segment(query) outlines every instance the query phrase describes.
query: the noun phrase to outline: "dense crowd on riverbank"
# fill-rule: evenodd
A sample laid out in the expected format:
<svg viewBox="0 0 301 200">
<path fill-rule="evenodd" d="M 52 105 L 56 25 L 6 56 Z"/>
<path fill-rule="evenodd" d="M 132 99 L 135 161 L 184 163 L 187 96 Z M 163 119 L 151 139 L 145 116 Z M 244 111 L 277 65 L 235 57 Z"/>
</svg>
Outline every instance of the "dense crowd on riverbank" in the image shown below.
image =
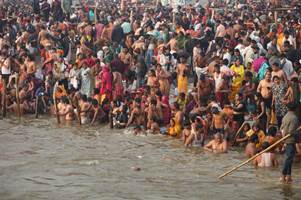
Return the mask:
<svg viewBox="0 0 301 200">
<path fill-rule="evenodd" d="M 301 155 L 301 141 L 297 130 L 300 124 L 301 108 L 301 24 L 300 5 L 298 1 L 287 1 L 280 9 L 278 1 L 235 1 L 227 7 L 220 1 L 210 1 L 203 8 L 200 3 L 173 8 L 166 6 L 150 4 L 104 1 L 92 5 L 87 1 L 71 7 L 71 1 L 48 1 L 43 0 L 34 2 L 4 1 L 0 13 L 1 85 L 1 107 L 3 117 L 8 112 L 13 112 L 19 115 L 52 113 L 57 116 L 58 122 L 62 123 L 76 121 L 84 125 L 91 125 L 101 123 L 109 123 L 112 128 L 124 128 L 133 127 L 135 134 L 159 133 L 182 139 L 185 146 L 204 146 L 204 150 L 225 154 L 231 145 L 246 146 L 246 156 L 251 157 L 261 150 L 267 148 L 284 135 L 293 134 L 283 144 L 257 158 L 254 163 L 265 168 L 278 164 L 275 153 L 285 151 L 287 158 L 284 164 L 283 179 L 289 182 L 293 159 L 298 160 Z M 212 141 L 204 142 L 213 137 Z"/>
</svg>

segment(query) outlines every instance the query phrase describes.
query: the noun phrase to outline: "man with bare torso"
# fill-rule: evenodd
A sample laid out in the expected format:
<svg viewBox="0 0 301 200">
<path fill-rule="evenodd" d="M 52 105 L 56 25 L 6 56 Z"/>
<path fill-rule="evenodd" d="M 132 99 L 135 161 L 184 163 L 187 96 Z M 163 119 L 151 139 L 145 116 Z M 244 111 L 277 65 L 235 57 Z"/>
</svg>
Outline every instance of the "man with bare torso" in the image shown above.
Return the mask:
<svg viewBox="0 0 301 200">
<path fill-rule="evenodd" d="M 214 91 L 213 88 L 213 87 L 209 79 L 208 80 L 204 74 L 201 74 L 197 85 L 198 100 L 201 101 L 207 102 L 207 101 L 209 98 L 212 91 Z"/>
<path fill-rule="evenodd" d="M 82 95 L 80 100 L 79 103 L 80 110 L 81 122 L 82 124 L 86 124 L 89 123 L 88 114 L 88 113 L 91 108 L 91 106 L 87 100 L 87 96 L 86 95 Z"/>
<path fill-rule="evenodd" d="M 65 118 L 65 121 L 72 121 L 74 118 L 74 111 L 73 107 L 70 103 L 70 102 L 66 96 L 62 97 L 60 106 L 58 106 L 59 108 L 59 114 L 60 116 Z"/>
<path fill-rule="evenodd" d="M 126 126 L 132 125 L 135 126 L 135 134 L 137 134 L 141 132 L 143 130 L 145 121 L 145 117 L 144 112 L 141 108 L 141 100 L 140 98 L 136 98 L 133 103 L 133 108 L 130 113 L 130 117 L 128 122 Z"/>
<path fill-rule="evenodd" d="M 227 141 L 226 141 L 223 139 L 221 134 L 220 133 L 216 133 L 214 136 L 214 139 L 209 142 L 209 143 L 204 146 L 204 150 L 215 153 L 227 153 L 228 148 L 227 145 Z"/>
</svg>

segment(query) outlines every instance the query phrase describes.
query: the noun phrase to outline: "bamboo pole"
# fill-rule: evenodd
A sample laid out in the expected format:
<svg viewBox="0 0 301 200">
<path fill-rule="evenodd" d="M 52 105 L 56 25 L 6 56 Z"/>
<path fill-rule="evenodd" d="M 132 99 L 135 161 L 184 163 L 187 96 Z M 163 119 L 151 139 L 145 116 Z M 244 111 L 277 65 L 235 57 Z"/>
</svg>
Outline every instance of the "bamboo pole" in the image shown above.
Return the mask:
<svg viewBox="0 0 301 200">
<path fill-rule="evenodd" d="M 17 72 L 15 81 L 16 83 L 16 95 L 17 109 L 19 121 L 21 118 L 21 111 L 20 106 L 19 91 L 19 72 L 18 74 Z"/>
<path fill-rule="evenodd" d="M 113 129 L 114 124 L 113 123 L 113 114 L 112 105 L 110 106 L 109 117 L 109 123 L 110 129 Z"/>
<path fill-rule="evenodd" d="M 236 142 L 236 138 L 238 137 L 238 135 L 241 131 L 244 126 L 247 122 L 245 120 L 243 123 L 236 133 L 234 139 L 233 144 L 234 146 Z"/>
<path fill-rule="evenodd" d="M 38 111 L 39 98 L 40 97 L 36 96 L 35 109 L 35 117 L 37 120 L 39 112 Z"/>
<path fill-rule="evenodd" d="M 2 97 L 2 116 L 3 118 L 6 117 L 6 83 L 4 79 L 2 79 L 2 84 L 3 82 L 2 86 L 3 84 Z"/>
<path fill-rule="evenodd" d="M 292 135 L 290 134 L 289 134 L 285 136 L 267 148 L 253 156 L 247 160 L 238 165 L 234 167 L 230 170 L 224 173 L 218 177 L 218 179 L 222 179 L 224 177 L 228 175 L 234 171 L 250 162 L 262 154 L 270 150 L 286 139 Z"/>
<path fill-rule="evenodd" d="M 54 85 L 53 98 L 54 106 L 56 114 L 57 122 L 59 125 L 60 123 L 60 119 L 58 107 L 55 94 L 56 92 L 58 83 L 56 81 L 55 87 Z"/>
<path fill-rule="evenodd" d="M 250 123 L 248 122 L 252 123 L 253 122 L 254 124 L 254 121 L 244 121 L 244 122 L 238 130 L 235 135 L 233 145 L 235 145 L 236 141 L 237 138 L 239 133 L 241 132 L 245 124 Z M 252 125 L 251 126 L 252 128 Z"/>
</svg>

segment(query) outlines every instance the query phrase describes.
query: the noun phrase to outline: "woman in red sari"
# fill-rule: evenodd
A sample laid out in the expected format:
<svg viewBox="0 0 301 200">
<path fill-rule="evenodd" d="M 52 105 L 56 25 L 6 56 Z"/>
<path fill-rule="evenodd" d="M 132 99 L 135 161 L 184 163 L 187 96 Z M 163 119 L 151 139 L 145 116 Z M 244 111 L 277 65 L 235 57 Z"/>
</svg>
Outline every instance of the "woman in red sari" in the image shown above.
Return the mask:
<svg viewBox="0 0 301 200">
<path fill-rule="evenodd" d="M 101 75 L 101 80 L 100 93 L 103 98 L 102 99 L 105 97 L 109 99 L 111 99 L 112 93 L 112 74 L 108 65 L 107 65 L 103 67 Z"/>
</svg>

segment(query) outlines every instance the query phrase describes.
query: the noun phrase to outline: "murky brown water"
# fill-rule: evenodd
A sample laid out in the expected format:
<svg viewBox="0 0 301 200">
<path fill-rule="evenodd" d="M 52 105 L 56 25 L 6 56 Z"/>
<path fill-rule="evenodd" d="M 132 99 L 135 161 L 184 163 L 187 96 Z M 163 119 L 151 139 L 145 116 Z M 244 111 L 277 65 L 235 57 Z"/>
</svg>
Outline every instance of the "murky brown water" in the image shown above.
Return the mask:
<svg viewBox="0 0 301 200">
<path fill-rule="evenodd" d="M 0 120 L 0 200 L 14 199 L 23 200 L 48 199 L 72 200 L 93 199 L 208 199 L 232 199 L 236 200 L 249 199 L 301 199 L 301 164 L 296 164 L 293 172 L 296 184 L 290 185 L 283 185 L 277 182 L 280 174 L 280 169 L 267 170 L 257 169 L 249 165 L 242 168 L 237 172 L 219 182 L 216 177 L 244 159 L 242 152 L 232 151 L 225 155 L 214 155 L 194 149 L 185 149 L 180 141 L 160 135 L 150 135 L 145 137 L 126 134 L 122 131 L 110 130 L 106 127 L 80 127 L 75 126 L 69 127 L 64 126 L 58 127 L 54 119 L 47 118 L 35 120 L 28 117 L 19 123 L 11 119 Z M 141 171 L 135 171 L 132 167 L 140 167 Z"/>
</svg>

